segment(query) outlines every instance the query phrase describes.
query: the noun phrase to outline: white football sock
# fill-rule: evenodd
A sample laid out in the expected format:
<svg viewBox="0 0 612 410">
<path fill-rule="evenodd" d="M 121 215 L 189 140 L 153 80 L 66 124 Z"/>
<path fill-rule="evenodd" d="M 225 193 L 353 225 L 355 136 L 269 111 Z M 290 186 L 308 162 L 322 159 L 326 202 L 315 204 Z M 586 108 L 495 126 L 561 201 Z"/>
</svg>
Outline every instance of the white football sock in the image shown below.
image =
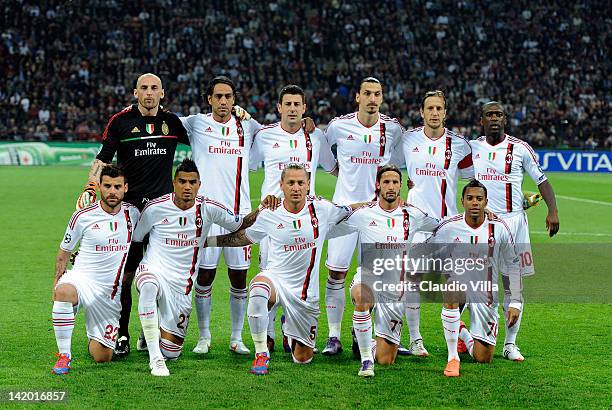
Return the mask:
<svg viewBox="0 0 612 410">
<path fill-rule="evenodd" d="M 196 310 L 199 333 L 199 338 L 203 338 L 211 340 L 210 325 L 210 320 L 212 296 L 212 285 L 208 286 L 203 286 L 196 283 L 195 288 L 195 300 Z"/>
<path fill-rule="evenodd" d="M 158 286 L 152 282 L 145 282 L 140 285 L 140 292 L 138 304 L 138 308 L 139 316 L 143 332 L 146 341 L 150 360 L 161 357 L 162 355 L 159 344 L 160 344 L 160 337 L 158 316 L 157 309 L 157 304 Z"/>
<path fill-rule="evenodd" d="M 465 327 L 464 327 L 460 330 L 459 337 L 465 344 L 467 348 L 469 354 L 473 357 L 473 351 L 474 341 L 472 336 L 469 330 Z"/>
<path fill-rule="evenodd" d="M 458 308 L 450 309 L 444 307 L 442 308 L 441 317 L 445 339 L 447 344 L 448 354 L 448 361 L 453 359 L 460 360 L 457 350 L 458 335 L 460 324 L 460 313 Z"/>
<path fill-rule="evenodd" d="M 242 340 L 242 332 L 247 303 L 247 288 L 242 289 L 238 289 L 230 286 L 230 308 L 232 327 L 231 340 Z"/>
<path fill-rule="evenodd" d="M 268 321 L 267 334 L 270 338 L 275 339 L 275 330 L 274 326 L 275 324 L 276 314 L 278 307 L 278 303 L 277 305 L 273 306 L 271 310 L 269 312 L 269 317 Z"/>
<path fill-rule="evenodd" d="M 373 361 L 371 345 L 372 337 L 372 319 L 369 311 L 359 311 L 355 310 L 353 314 L 353 320 L 352 318 L 353 327 L 359 348 L 362 362 L 368 360 Z"/>
<path fill-rule="evenodd" d="M 172 360 L 176 360 L 180 355 L 182 351 L 182 345 L 179 345 L 171 341 L 164 338 L 161 338 L 159 343 L 161 352 L 166 359 Z"/>
<path fill-rule="evenodd" d="M 417 295 L 411 296 L 411 300 L 417 300 L 416 302 L 406 303 L 405 308 L 406 322 L 409 332 L 411 342 L 418 340 L 422 338 L 420 331 L 420 297 L 418 293 L 415 294 Z"/>
<path fill-rule="evenodd" d="M 508 323 L 506 319 L 506 314 L 510 301 L 510 291 L 505 289 L 504 296 L 504 303 L 503 307 L 505 327 L 506 331 L 504 344 L 516 344 L 516 340 L 520 327 L 523 313 L 524 303 L 521 304 L 521 311 L 518 318 L 516 322 L 512 327 L 508 327 Z"/>
<path fill-rule="evenodd" d="M 73 332 L 75 321 L 75 316 L 72 303 L 68 302 L 54 301 L 52 311 L 52 318 L 55 335 L 59 353 L 64 354 L 71 355 L 71 337 Z"/>
<path fill-rule="evenodd" d="M 329 338 L 333 337 L 340 338 L 341 332 L 341 324 L 346 303 L 345 286 L 345 279 L 338 279 L 338 280 L 328 277 L 326 288 L 325 300 L 329 331 Z"/>
<path fill-rule="evenodd" d="M 270 286 L 266 283 L 262 282 L 256 282 L 251 285 L 247 310 L 248 316 L 248 320 L 251 333 L 255 346 L 256 353 L 268 353 L 267 342 L 268 313 L 268 305 L 271 294 Z"/>
</svg>

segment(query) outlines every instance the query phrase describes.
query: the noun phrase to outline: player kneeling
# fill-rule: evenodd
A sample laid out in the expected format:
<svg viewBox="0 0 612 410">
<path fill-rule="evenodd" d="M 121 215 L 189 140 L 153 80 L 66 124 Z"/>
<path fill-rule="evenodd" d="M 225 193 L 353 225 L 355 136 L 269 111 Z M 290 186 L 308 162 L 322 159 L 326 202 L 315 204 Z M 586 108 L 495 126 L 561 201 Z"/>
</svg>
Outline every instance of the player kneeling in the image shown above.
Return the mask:
<svg viewBox="0 0 612 410">
<path fill-rule="evenodd" d="M 446 377 L 459 377 L 460 363 L 458 352 L 458 337 L 462 339 L 469 353 L 477 362 L 488 363 L 492 362 L 495 346 L 499 319 L 497 293 L 497 279 L 502 272 L 508 275 L 510 284 L 510 301 L 507 313 L 507 320 L 510 327 L 515 324 L 519 316 L 522 299 L 521 292 L 521 272 L 517 250 L 508 225 L 500 219 L 486 217 L 487 189 L 483 184 L 472 179 L 463 189 L 461 202 L 466 212 L 447 219 L 440 224 L 428 242 L 440 245 L 453 261 L 453 266 L 467 266 L 468 261 L 473 261 L 473 269 L 449 272 L 451 281 L 457 283 L 456 288 L 463 285 L 466 301 L 470 313 L 472 332 L 470 333 L 460 321 L 460 315 L 457 297 L 447 298 L 451 293 L 446 294 L 441 316 L 448 352 L 448 362 L 444 372 Z"/>
<path fill-rule="evenodd" d="M 100 200 L 74 213 L 69 223 L 57 257 L 55 273 L 52 316 L 54 329 L 59 352 L 57 361 L 51 372 L 57 374 L 69 373 L 71 361 L 71 339 L 75 322 L 75 313 L 81 308 L 85 309 L 86 326 L 89 352 L 96 362 L 108 362 L 112 359 L 121 308 L 119 297 L 124 265 L 132 238 L 132 228 L 138 219 L 139 212 L 136 208 L 122 201 L 128 186 L 123 171 L 116 166 L 108 165 L 102 169 L 100 179 Z M 71 271 L 65 271 L 71 253 L 80 241 L 79 251 Z"/>
<path fill-rule="evenodd" d="M 250 226 L 255 220 L 258 210 L 251 213 L 243 218 L 234 214 L 218 202 L 196 195 L 201 184 L 199 173 L 193 161 L 186 159 L 177 167 L 173 181 L 174 193 L 165 195 L 149 202 L 143 210 L 138 226 L 134 234 L 134 242 L 141 242 L 146 235 L 150 234 L 149 245 L 136 273 L 136 284 L 139 295 L 138 311 L 149 353 L 151 374 L 155 376 L 168 376 L 169 372 L 164 360 L 177 359 L 181 353 L 192 307 L 191 294 L 199 261 L 199 251 L 212 224 L 217 224 L 231 231 Z"/>
<path fill-rule="evenodd" d="M 286 166 L 281 175 L 280 187 L 284 195 L 282 206 L 274 210 L 263 210 L 252 227 L 235 233 L 208 238 L 207 242 L 208 246 L 245 246 L 268 238 L 269 242 L 267 269 L 261 272 L 251 281 L 247 311 L 248 319 L 256 351 L 256 357 L 250 372 L 259 375 L 267 375 L 270 359 L 267 343 L 268 312 L 274 306 L 281 305 L 285 313 L 284 333 L 289 339 L 294 363 L 306 364 L 311 362 L 315 345 L 319 312 L 319 264 L 324 241 L 330 228 L 348 215 L 352 211 L 350 207 L 337 206 L 331 202 L 307 196 L 309 185 L 309 175 L 303 165 L 292 163 Z"/>
</svg>

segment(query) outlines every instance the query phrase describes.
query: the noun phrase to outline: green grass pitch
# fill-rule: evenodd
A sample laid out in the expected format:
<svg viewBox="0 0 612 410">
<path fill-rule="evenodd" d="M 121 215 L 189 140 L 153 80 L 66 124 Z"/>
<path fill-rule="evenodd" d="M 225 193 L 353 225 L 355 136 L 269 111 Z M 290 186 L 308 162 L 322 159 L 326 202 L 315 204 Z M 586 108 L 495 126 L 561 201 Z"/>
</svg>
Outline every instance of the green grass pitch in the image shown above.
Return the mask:
<svg viewBox="0 0 612 410">
<path fill-rule="evenodd" d="M 51 291 L 55 254 L 87 172 L 83 167 L 1 167 L 0 172 L 2 226 L 0 329 L 0 390 L 4 398 L 8 390 L 68 391 L 68 406 L 82 408 L 180 407 L 317 408 L 461 407 L 550 407 L 601 408 L 610 406 L 611 348 L 610 260 L 612 256 L 612 175 L 549 174 L 558 196 L 561 230 L 557 237 L 549 239 L 544 232 L 545 204 L 528 212 L 538 274 L 525 280 L 526 289 L 540 292 L 541 303 L 527 303 L 518 342 L 527 360 L 521 364 L 502 359 L 503 327 L 500 331 L 493 365 L 480 365 L 463 356 L 461 378 L 447 379 L 441 374 L 446 362 L 446 348 L 440 322 L 440 304 L 423 304 L 420 327 L 431 356 L 425 359 L 398 357 L 396 364 L 388 367 L 376 366 L 376 378 L 364 380 L 357 376 L 358 364 L 350 352 L 350 324 L 352 308 L 349 299 L 343 326 L 344 354 L 332 358 L 316 355 L 312 365 L 300 366 L 293 364 L 289 355 L 278 351 L 272 355 L 270 376 L 256 377 L 248 373 L 252 357 L 232 355 L 228 350 L 229 332 L 228 280 L 221 265 L 213 290 L 212 351 L 202 358 L 191 352 L 198 336 L 194 311 L 182 358 L 168 365 L 172 375 L 167 378 L 154 378 L 149 374 L 147 354 L 135 351 L 125 360 L 98 365 L 87 356 L 84 317 L 79 313 L 73 339 L 73 369 L 69 375 L 61 377 L 50 374 L 56 348 L 51 319 Z M 331 198 L 336 179 L 321 173 L 317 181 L 317 193 Z M 328 330 L 323 307 L 317 346 L 322 348 Z M 263 175 L 259 172 L 251 174 L 251 190 L 257 199 Z M 130 328 L 134 346 L 140 327 L 134 304 Z M 244 341 L 252 348 L 248 327 L 245 322 Z M 321 268 L 321 287 L 325 285 L 327 269 Z M 248 275 L 256 274 L 255 262 Z M 403 341 L 407 341 L 408 333 L 404 327 Z"/>
</svg>

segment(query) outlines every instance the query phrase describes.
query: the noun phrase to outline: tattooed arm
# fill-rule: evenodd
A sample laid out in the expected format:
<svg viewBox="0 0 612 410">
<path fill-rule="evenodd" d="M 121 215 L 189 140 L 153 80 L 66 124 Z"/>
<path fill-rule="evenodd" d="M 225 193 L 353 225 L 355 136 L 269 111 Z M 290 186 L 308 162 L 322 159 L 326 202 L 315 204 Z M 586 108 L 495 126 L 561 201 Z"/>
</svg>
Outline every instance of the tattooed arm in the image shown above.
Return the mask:
<svg viewBox="0 0 612 410">
<path fill-rule="evenodd" d="M 216 236 L 208 237 L 205 244 L 206 247 L 240 247 L 250 245 L 252 244 L 252 241 L 246 236 L 244 228 L 238 231 L 228 234 Z"/>
</svg>

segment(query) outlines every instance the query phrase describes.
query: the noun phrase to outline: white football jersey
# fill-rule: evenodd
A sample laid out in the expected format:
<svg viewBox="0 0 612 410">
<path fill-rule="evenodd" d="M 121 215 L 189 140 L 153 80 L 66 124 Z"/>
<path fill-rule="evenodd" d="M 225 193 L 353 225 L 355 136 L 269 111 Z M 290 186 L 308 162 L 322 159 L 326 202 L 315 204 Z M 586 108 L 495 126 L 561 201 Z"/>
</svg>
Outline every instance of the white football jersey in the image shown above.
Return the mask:
<svg viewBox="0 0 612 410">
<path fill-rule="evenodd" d="M 378 258 L 391 259 L 398 257 L 407 258 L 409 254 L 409 244 L 414 231 L 431 231 L 438 226 L 439 220 L 429 216 L 421 210 L 411 205 L 401 207 L 388 211 L 381 208 L 379 200 L 357 209 L 332 229 L 330 235 L 348 234 L 357 231 L 359 239 L 358 264 L 362 281 L 369 282 L 369 286 L 376 286 L 372 283 L 375 279 L 381 283 L 401 283 L 405 281 L 410 273 L 411 267 L 407 266 L 401 269 L 383 269 L 382 273 L 374 273 L 374 260 Z M 377 292 L 380 297 L 387 300 L 400 300 L 404 294 L 404 290 L 394 291 L 384 289 Z M 367 266 L 363 266 L 363 257 L 367 257 Z"/>
<path fill-rule="evenodd" d="M 351 208 L 347 206 L 337 206 L 329 201 L 308 197 L 304 208 L 296 213 L 287 211 L 284 204 L 274 211 L 266 209 L 260 212 L 255 223 L 244 231 L 246 235 L 254 244 L 265 238 L 269 237 L 267 271 L 277 277 L 286 285 L 286 289 L 298 295 L 302 300 L 315 303 L 319 301 L 319 265 L 324 242 L 330 228 L 351 213 Z"/>
<path fill-rule="evenodd" d="M 325 134 L 330 146 L 337 145 L 337 157 L 339 169 L 339 174 L 333 199 L 334 203 L 348 204 L 373 200 L 375 196 L 375 187 L 376 173 L 379 167 L 388 163 L 394 150 L 401 140 L 403 129 L 398 121 L 380 113 L 377 122 L 370 127 L 364 126 L 359 120 L 356 112 L 347 115 L 335 118 L 328 124 Z"/>
<path fill-rule="evenodd" d="M 232 115 L 226 123 L 222 123 L 215 121 L 211 112 L 207 114 L 198 114 L 180 118 L 187 132 L 192 151 L 192 157 L 197 166 L 202 182 L 199 192 L 202 196 L 218 201 L 237 214 L 244 215 L 251 211 L 248 170 L 249 164 L 249 156 L 254 136 L 261 127 L 255 120 L 241 121 Z"/>
<path fill-rule="evenodd" d="M 123 202 L 119 212 L 112 215 L 103 210 L 99 200 L 93 204 L 74 213 L 70 220 L 60 248 L 71 253 L 80 241 L 79 251 L 73 266 L 74 270 L 86 276 L 90 281 L 105 285 L 113 285 L 115 293 L 120 283 L 130 245 L 133 239 L 133 230 L 137 223 L 139 216 L 139 210 L 130 204 Z"/>
<path fill-rule="evenodd" d="M 294 133 L 289 133 L 282 128 L 281 123 L 279 122 L 264 127 L 256 134 L 251 153 L 251 170 L 257 169 L 262 161 L 264 165 L 264 181 L 261 188 L 261 199 L 270 194 L 279 197 L 283 196 L 279 184 L 282 171 L 288 163 L 298 163 L 303 165 L 310 175 L 310 194 L 315 196 L 315 182 L 317 166 L 321 165 L 328 173 L 336 167 L 336 161 L 329 145 L 321 130 L 316 129 L 311 133 L 306 133 L 301 129 Z"/>
<path fill-rule="evenodd" d="M 173 287 L 189 294 L 199 265 L 199 251 L 209 231 L 212 224 L 217 224 L 231 231 L 237 230 L 242 225 L 242 218 L 236 215 L 219 202 L 198 196 L 193 207 L 183 211 L 174 204 L 174 192 L 150 201 L 144 208 L 134 234 L 134 241 L 141 242 L 145 236 L 149 234 L 149 243 L 143 258 L 142 263 L 156 268 Z"/>
<path fill-rule="evenodd" d="M 506 135 L 502 141 L 494 146 L 489 144 L 484 136 L 470 142 L 474 167 L 475 178 L 487 187 L 488 207 L 492 212 L 501 214 L 519 212 L 523 211 L 523 200 L 522 185 L 524 172 L 527 172 L 534 182 L 538 185 L 547 180 L 546 176 L 540 166 L 533 150 L 525 141 Z"/>
<path fill-rule="evenodd" d="M 510 276 L 512 297 L 513 302 L 520 301 L 521 277 L 521 271 L 518 254 L 512 234 L 507 224 L 499 218 L 490 219 L 486 216 L 484 223 L 477 228 L 470 227 L 465 220 L 465 214 L 458 214 L 441 222 L 427 242 L 442 245 L 440 249 L 444 251 L 444 257 L 449 257 L 454 260 L 463 259 L 485 259 L 487 262 L 482 270 L 474 269 L 475 272 L 485 274 L 486 278 L 479 278 L 496 283 L 500 273 Z M 487 291 L 489 304 L 493 301 L 494 295 Z M 466 275 L 468 274 L 448 271 L 452 274 Z"/>
<path fill-rule="evenodd" d="M 408 193 L 407 201 L 423 210 L 430 215 L 440 219 L 458 213 L 456 202 L 458 177 L 467 178 L 473 175 L 471 151 L 468 141 L 463 137 L 447 129 L 442 136 L 434 140 L 427 137 L 422 126 L 405 132 L 402 138 L 401 151 L 398 156 L 398 165 L 406 165 L 408 175 L 414 186 Z"/>
<path fill-rule="evenodd" d="M 398 244 L 391 249 L 406 249 L 413 232 L 420 231 L 432 232 L 439 224 L 439 219 L 430 216 L 420 209 L 410 204 L 388 211 L 381 208 L 377 200 L 355 210 L 345 219 L 333 227 L 329 237 L 336 237 L 358 232 L 359 236 L 359 244 Z"/>
</svg>

